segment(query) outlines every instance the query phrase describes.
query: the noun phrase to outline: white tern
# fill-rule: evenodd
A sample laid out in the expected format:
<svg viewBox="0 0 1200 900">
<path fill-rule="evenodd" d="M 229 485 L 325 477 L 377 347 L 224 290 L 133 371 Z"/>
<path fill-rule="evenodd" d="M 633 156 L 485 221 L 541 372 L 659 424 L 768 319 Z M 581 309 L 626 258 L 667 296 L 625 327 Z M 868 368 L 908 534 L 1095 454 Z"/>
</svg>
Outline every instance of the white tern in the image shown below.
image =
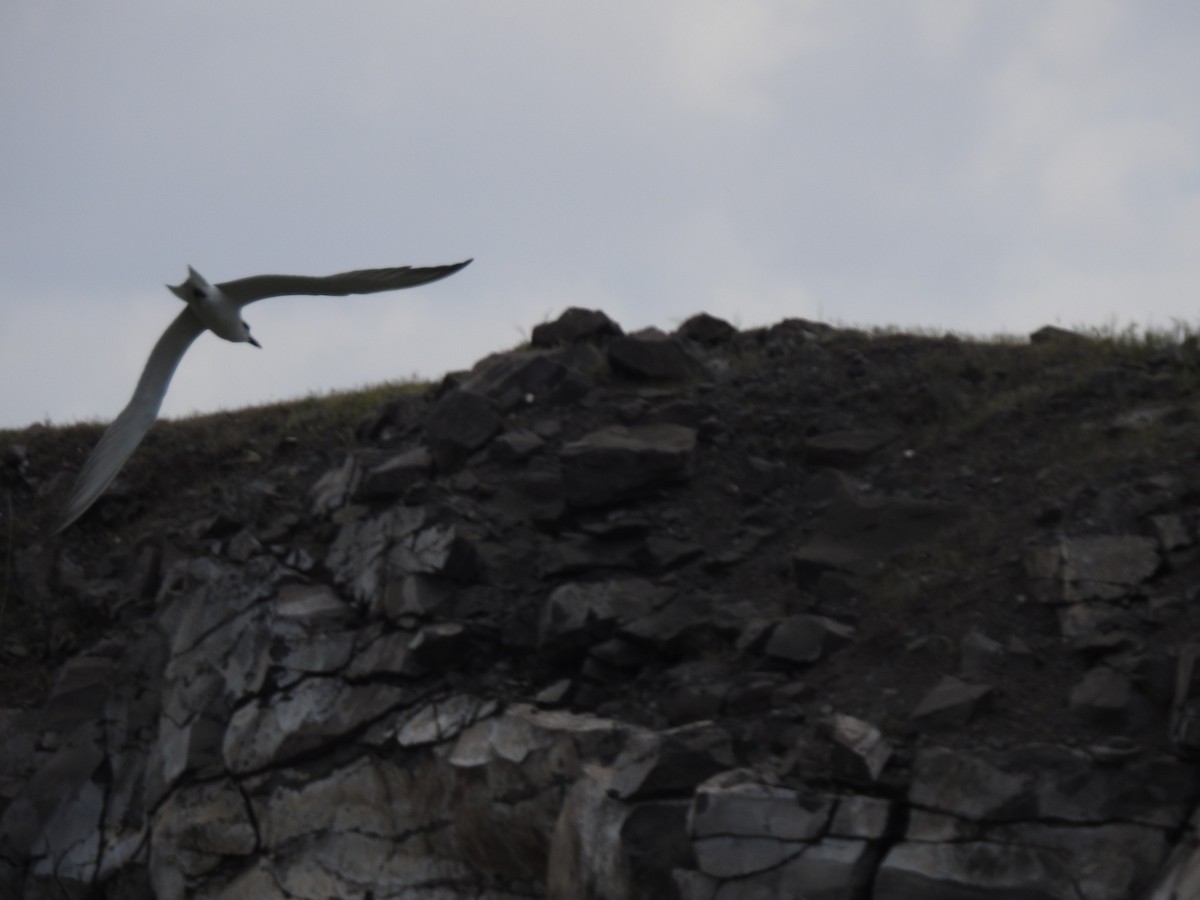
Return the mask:
<svg viewBox="0 0 1200 900">
<path fill-rule="evenodd" d="M 189 265 L 187 281 L 168 289 L 187 304 L 155 344 L 128 404 L 106 430 L 78 476 L 55 533 L 63 531 L 89 509 L 116 476 L 156 418 L 173 373 L 189 346 L 206 328 L 227 341 L 260 346 L 241 317 L 241 309 L 252 302 L 273 297 L 299 295 L 341 296 L 396 290 L 435 281 L 455 273 L 473 260 L 455 264 L 422 268 L 402 267 L 359 270 L 321 277 L 278 275 L 255 276 L 211 285 Z"/>
</svg>

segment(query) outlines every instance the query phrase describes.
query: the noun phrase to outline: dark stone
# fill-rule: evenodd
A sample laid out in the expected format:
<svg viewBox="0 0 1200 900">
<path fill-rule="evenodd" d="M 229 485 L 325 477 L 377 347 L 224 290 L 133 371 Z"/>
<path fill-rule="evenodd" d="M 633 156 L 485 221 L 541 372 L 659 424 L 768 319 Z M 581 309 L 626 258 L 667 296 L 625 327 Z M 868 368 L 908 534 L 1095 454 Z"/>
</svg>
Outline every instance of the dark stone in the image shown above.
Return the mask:
<svg viewBox="0 0 1200 900">
<path fill-rule="evenodd" d="M 409 400 L 384 403 L 371 414 L 358 423 L 355 429 L 356 436 L 362 444 L 374 442 L 385 444 L 389 443 L 405 432 L 415 430 L 414 404 Z"/>
<path fill-rule="evenodd" d="M 5 468 L 13 470 L 22 476 L 28 468 L 28 449 L 25 444 L 14 443 L 7 446 L 0 457 L 0 462 Z"/>
<path fill-rule="evenodd" d="M 428 477 L 432 469 L 433 459 L 427 448 L 419 447 L 393 457 L 363 473 L 355 494 L 357 499 L 364 500 L 381 499 L 401 495 L 413 485 Z"/>
<path fill-rule="evenodd" d="M 694 428 L 700 431 L 706 430 L 715 420 L 716 410 L 709 404 L 691 399 L 673 399 L 646 410 L 640 419 L 646 424 L 670 423 Z"/>
<path fill-rule="evenodd" d="M 700 556 L 703 552 L 703 547 L 691 541 L 682 540 L 667 536 L 652 535 L 646 540 L 643 550 L 639 555 L 645 568 L 656 573 L 667 571 L 678 567 Z"/>
<path fill-rule="evenodd" d="M 564 363 L 558 355 L 541 351 L 494 355 L 479 363 L 462 383 L 460 389 L 482 395 L 493 401 L 500 410 L 507 411 L 537 403 L 564 403 L 577 400 L 587 394 L 595 384 L 594 376 Z"/>
<path fill-rule="evenodd" d="M 994 690 L 991 685 L 969 684 L 952 676 L 946 676 L 929 692 L 914 711 L 912 715 L 915 724 L 926 729 L 954 728 L 967 724 L 989 699 Z"/>
<path fill-rule="evenodd" d="M 729 734 L 723 729 L 710 723 L 696 723 L 656 734 L 637 735 L 631 738 L 626 748 L 613 764 L 614 773 L 610 783 L 610 791 L 613 796 L 629 801 L 650 799 L 686 794 L 714 774 L 732 766 L 735 762 Z"/>
<path fill-rule="evenodd" d="M 874 885 L 873 897 L 883 900 L 970 900 L 977 898 L 992 900 L 1061 900 L 1083 896 L 1076 889 L 1076 878 L 1069 860 L 1058 849 L 996 842 L 979 841 L 954 843 L 906 841 L 891 847 L 881 864 Z"/>
<path fill-rule="evenodd" d="M 490 458 L 499 462 L 517 462 L 522 461 L 546 445 L 544 440 L 532 431 L 524 430 L 506 431 L 497 437 L 492 443 L 489 449 Z"/>
<path fill-rule="evenodd" d="M 750 714 L 765 712 L 779 705 L 777 693 L 782 687 L 777 677 L 770 677 L 777 673 L 767 673 L 752 677 L 748 680 L 736 681 L 732 684 L 726 698 L 726 711 L 731 713 Z"/>
<path fill-rule="evenodd" d="M 532 329 L 531 344 L 535 347 L 552 347 L 558 344 L 622 335 L 622 329 L 602 311 L 571 307 L 564 311 L 560 317 L 553 322 L 539 324 Z"/>
<path fill-rule="evenodd" d="M 415 662 L 419 665 L 431 669 L 441 670 L 460 667 L 468 658 L 469 633 L 463 625 L 456 623 L 439 623 L 423 627 L 410 641 L 409 649 Z"/>
<path fill-rule="evenodd" d="M 649 614 L 669 600 L 669 593 L 642 579 L 614 579 L 609 581 L 565 584 L 552 591 L 543 605 L 539 621 L 539 644 L 550 657 L 569 657 L 585 647 L 606 639 L 618 623 L 634 621 Z"/>
<path fill-rule="evenodd" d="M 603 506 L 636 497 L 651 486 L 683 480 L 690 476 L 691 462 L 696 443 L 695 429 L 665 424 L 633 427 L 614 426 L 596 431 L 564 447 L 561 454 L 567 503 L 577 507 Z"/>
<path fill-rule="evenodd" d="M 222 512 L 204 518 L 194 523 L 191 529 L 193 536 L 199 539 L 220 539 L 229 537 L 241 530 L 247 524 L 242 520 Z"/>
<path fill-rule="evenodd" d="M 1172 514 L 1151 516 L 1151 522 L 1153 526 L 1161 548 L 1164 552 L 1171 552 L 1190 546 L 1194 543 L 1191 531 L 1181 516 Z"/>
<path fill-rule="evenodd" d="M 564 705 L 573 687 L 573 682 L 569 679 L 559 679 L 536 693 L 534 700 L 539 706 L 554 707 Z"/>
<path fill-rule="evenodd" d="M 545 440 L 555 440 L 562 434 L 562 419 L 556 416 L 537 418 L 530 427 L 534 433 Z"/>
<path fill-rule="evenodd" d="M 1108 537 L 1076 538 L 1066 542 L 1066 555 L 1060 575 L 1066 585 L 1067 599 L 1076 600 L 1093 598 L 1110 599 L 1127 594 L 1131 588 L 1151 578 L 1162 564 L 1155 540 L 1136 535 Z"/>
<path fill-rule="evenodd" d="M 830 766 L 834 777 L 856 784 L 871 784 L 878 781 L 893 751 L 891 745 L 884 739 L 880 730 L 869 722 L 845 714 L 835 714 L 831 726 L 832 751 L 830 757 Z"/>
<path fill-rule="evenodd" d="M 1200 757 L 1200 704 L 1192 700 L 1180 708 L 1173 720 L 1171 733 L 1172 743 L 1176 753 L 1183 759 L 1195 760 Z"/>
<path fill-rule="evenodd" d="M 310 492 L 313 513 L 319 516 L 326 515 L 343 507 L 347 500 L 357 488 L 362 476 L 362 472 L 355 455 L 347 455 L 341 466 L 329 470 L 319 479 Z"/>
<path fill-rule="evenodd" d="M 922 748 L 916 753 L 908 795 L 909 802 L 915 806 L 971 821 L 990 821 L 1032 818 L 1036 813 L 1033 796 L 1033 778 L 1025 767 L 1006 765 L 1007 760 L 988 758 L 965 751 L 931 745 Z"/>
<path fill-rule="evenodd" d="M 1140 649 L 1142 645 L 1137 636 L 1130 631 L 1122 630 L 1087 632 L 1071 638 L 1071 646 L 1086 657 L 1092 659 L 1111 655 L 1115 653 Z"/>
<path fill-rule="evenodd" d="M 672 657 L 683 653 L 689 646 L 702 644 L 706 636 L 714 630 L 708 619 L 710 601 L 707 596 L 689 593 L 674 598 L 666 604 L 645 615 L 634 618 L 621 625 L 621 633 L 654 647 L 661 656 Z"/>
<path fill-rule="evenodd" d="M 827 465 L 837 467 L 850 467 L 863 464 L 878 450 L 895 440 L 897 436 L 895 432 L 873 429 L 831 432 L 808 439 L 804 445 L 806 462 L 816 465 Z"/>
<path fill-rule="evenodd" d="M 1158 681 L 1158 692 L 1169 699 L 1171 708 L 1170 737 L 1176 753 L 1182 758 L 1193 759 L 1200 757 L 1200 685 L 1197 680 L 1200 670 L 1196 663 L 1200 656 L 1200 645 L 1193 642 L 1184 645 L 1180 648 L 1173 667 L 1168 659 L 1157 658 L 1147 664 L 1149 677 L 1142 680 L 1152 691 Z M 1165 669 L 1170 671 L 1169 685 L 1161 683 L 1167 681 Z M 1156 671 L 1163 673 L 1155 678 Z"/>
<path fill-rule="evenodd" d="M 1165 756 L 1137 756 L 1121 766 L 1100 765 L 1087 753 L 1056 744 L 1028 744 L 997 751 L 971 751 L 929 746 L 917 751 L 908 798 L 911 804 L 975 822 L 1008 822 L 1037 819 L 1096 824 L 1121 821 L 1166 829 L 1180 827 L 1190 814 L 1197 790 L 1196 766 Z"/>
<path fill-rule="evenodd" d="M 599 570 L 628 569 L 639 568 L 638 561 L 642 545 L 638 540 L 601 540 L 583 535 L 573 533 L 559 537 L 541 553 L 538 570 L 540 577 L 575 575 Z"/>
<path fill-rule="evenodd" d="M 778 352 L 793 351 L 799 347 L 818 343 L 835 335 L 838 331 L 832 325 L 799 318 L 787 318 L 771 326 L 761 333 L 761 339 L 768 349 Z"/>
<path fill-rule="evenodd" d="M 810 615 L 796 615 L 783 620 L 773 630 L 767 640 L 764 650 L 767 656 L 799 664 L 811 664 L 817 662 L 828 652 L 853 641 L 853 629 L 823 617 Z"/>
<path fill-rule="evenodd" d="M 1084 748 L 1086 753 L 1099 765 L 1122 765 L 1144 754 L 1145 747 L 1126 737 L 1117 736 L 1104 741 L 1088 745 Z"/>
<path fill-rule="evenodd" d="M 1088 537 L 1062 538 L 1050 544 L 1026 548 L 1022 560 L 1025 572 L 1033 581 L 1033 587 L 1039 599 L 1049 603 L 1074 603 L 1080 601 L 1119 599 L 1128 595 L 1156 574 L 1162 563 L 1156 540 L 1138 535 L 1118 535 Z"/>
<path fill-rule="evenodd" d="M 516 474 L 504 480 L 493 503 L 505 517 L 514 524 L 529 520 L 539 527 L 555 528 L 566 511 L 565 490 L 561 476 L 556 471 L 529 471 Z"/>
<path fill-rule="evenodd" d="M 801 587 L 814 588 L 829 572 L 842 572 L 851 573 L 867 569 L 869 563 L 873 561 L 871 557 L 848 541 L 834 540 L 822 535 L 817 535 L 795 551 L 792 557 L 792 567 L 796 580 Z"/>
<path fill-rule="evenodd" d="M 686 869 L 694 864 L 694 855 L 686 831 L 686 824 L 689 802 L 680 800 L 639 803 L 621 826 L 620 842 L 625 851 L 623 857 L 629 867 L 632 881 L 637 887 L 637 895 L 630 895 L 630 900 L 676 897 L 675 872 Z"/>
<path fill-rule="evenodd" d="M 1032 344 L 1058 344 L 1066 346 L 1081 346 L 1091 342 L 1086 336 L 1074 331 L 1053 326 L 1045 326 L 1029 335 Z"/>
<path fill-rule="evenodd" d="M 1007 652 L 1001 644 L 977 631 L 972 631 L 965 636 L 960 643 L 960 671 L 967 679 L 992 679 L 1000 675 L 1004 669 Z"/>
<path fill-rule="evenodd" d="M 645 664 L 647 657 L 645 651 L 632 643 L 619 637 L 612 637 L 591 647 L 589 653 L 591 658 L 609 667 L 628 672 L 639 669 Z"/>
<path fill-rule="evenodd" d="M 660 702 L 661 710 L 671 724 L 676 725 L 713 719 L 720 714 L 727 690 L 725 683 L 712 683 L 708 684 L 686 684 L 674 689 L 667 689 Z"/>
<path fill-rule="evenodd" d="M 774 490 L 780 483 L 786 470 L 785 464 L 751 456 L 739 465 L 734 480 L 734 485 L 740 494 L 747 499 L 755 499 Z"/>
<path fill-rule="evenodd" d="M 736 328 L 727 321 L 706 313 L 700 313 L 689 318 L 678 328 L 676 333 L 680 336 L 707 345 L 713 345 L 727 342 L 732 339 L 737 332 Z"/>
<path fill-rule="evenodd" d="M 471 453 L 485 445 L 501 428 L 502 420 L 492 403 L 485 396 L 456 388 L 439 400 L 430 414 L 426 429 L 431 451 L 439 470 L 448 471 L 459 467 Z"/>
<path fill-rule="evenodd" d="M 606 511 L 599 515 L 582 519 L 578 522 L 580 530 L 591 536 L 609 539 L 644 538 L 650 533 L 652 524 L 651 519 L 642 513 L 625 509 L 615 509 Z"/>
<path fill-rule="evenodd" d="M 613 370 L 637 379 L 667 381 L 680 380 L 696 375 L 700 367 L 679 341 L 656 329 L 645 329 L 634 334 L 614 339 L 608 346 L 608 357 Z"/>
<path fill-rule="evenodd" d="M 1069 708 L 1073 717 L 1078 721 L 1116 732 L 1126 732 L 1142 717 L 1137 715 L 1140 698 L 1134 690 L 1131 680 L 1125 675 L 1106 665 L 1099 665 L 1088 671 L 1080 682 L 1072 689 L 1069 700 Z"/>
<path fill-rule="evenodd" d="M 855 574 L 867 574 L 888 557 L 915 544 L 929 539 L 961 517 L 962 508 L 942 502 L 900 498 L 867 499 L 843 495 L 834 500 L 811 525 L 814 535 L 793 554 L 793 570 L 801 586 L 811 586 L 827 571 L 832 570 Z"/>
<path fill-rule="evenodd" d="M 480 543 L 475 534 L 456 525 L 452 526 L 437 526 L 426 528 L 394 545 L 389 555 L 389 567 L 392 572 L 409 574 L 422 573 L 441 575 L 460 583 L 469 584 L 483 579 L 485 575 L 484 558 L 480 551 Z"/>
<path fill-rule="evenodd" d="M 834 796 L 814 791 L 800 791 L 743 780 L 747 776 L 742 773 L 726 773 L 703 785 L 694 798 L 690 827 L 693 837 L 700 839 L 726 837 L 766 840 L 777 845 L 770 850 L 781 853 L 784 858 L 794 855 L 804 844 L 818 839 L 826 829 L 834 811 L 836 800 Z M 751 854 L 742 854 L 742 861 L 735 855 L 728 860 L 733 866 L 722 866 L 725 875 L 748 874 L 735 872 L 733 868 L 746 863 Z M 794 841 L 800 846 L 787 846 Z"/>
<path fill-rule="evenodd" d="M 454 587 L 447 579 L 436 575 L 417 573 L 407 575 L 397 581 L 388 584 L 373 612 L 381 613 L 390 620 L 396 621 L 406 616 L 429 617 L 448 607 L 454 596 Z"/>
</svg>

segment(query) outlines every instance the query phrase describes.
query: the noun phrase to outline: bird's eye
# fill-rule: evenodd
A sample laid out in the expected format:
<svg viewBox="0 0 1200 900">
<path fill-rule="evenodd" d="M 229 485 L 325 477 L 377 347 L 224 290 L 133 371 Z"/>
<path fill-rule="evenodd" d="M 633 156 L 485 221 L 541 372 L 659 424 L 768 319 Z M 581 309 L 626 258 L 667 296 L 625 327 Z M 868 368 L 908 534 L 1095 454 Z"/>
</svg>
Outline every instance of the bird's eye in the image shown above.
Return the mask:
<svg viewBox="0 0 1200 900">
<path fill-rule="evenodd" d="M 200 300 L 205 298 L 205 294 L 203 290 L 194 287 L 192 290 L 193 299 Z"/>
</svg>

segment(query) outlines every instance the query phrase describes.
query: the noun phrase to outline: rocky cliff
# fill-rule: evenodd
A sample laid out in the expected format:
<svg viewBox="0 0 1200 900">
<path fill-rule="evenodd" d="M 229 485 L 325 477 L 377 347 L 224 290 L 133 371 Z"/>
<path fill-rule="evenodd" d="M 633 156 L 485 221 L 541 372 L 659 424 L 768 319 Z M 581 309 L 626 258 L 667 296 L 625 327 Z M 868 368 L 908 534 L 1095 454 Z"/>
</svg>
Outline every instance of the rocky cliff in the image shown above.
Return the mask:
<svg viewBox="0 0 1200 900">
<path fill-rule="evenodd" d="M 488 358 L 426 391 L 371 392 L 369 408 L 322 400 L 157 426 L 111 493 L 61 538 L 47 537 L 55 506 L 98 429 L 35 429 L 0 435 L 6 540 L 0 613 L 0 896 L 143 898 L 623 898 L 896 900 L 1200 898 L 1197 647 L 1200 502 L 1200 383 L 1193 345 L 1042 330 L 1027 342 L 866 333 L 795 320 L 751 332 L 699 315 L 676 331 L 626 334 L 602 313 L 573 310 L 535 330 L 530 347 Z"/>
</svg>

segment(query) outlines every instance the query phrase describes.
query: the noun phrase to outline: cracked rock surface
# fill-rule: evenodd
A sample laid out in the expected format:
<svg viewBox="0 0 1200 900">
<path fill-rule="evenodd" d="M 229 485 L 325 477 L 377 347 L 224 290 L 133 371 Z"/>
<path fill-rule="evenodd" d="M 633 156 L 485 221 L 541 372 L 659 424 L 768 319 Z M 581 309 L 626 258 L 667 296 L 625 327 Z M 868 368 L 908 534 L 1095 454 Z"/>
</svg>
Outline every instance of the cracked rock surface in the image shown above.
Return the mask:
<svg viewBox="0 0 1200 900">
<path fill-rule="evenodd" d="M 157 425 L 109 493 L 63 537 L 48 537 L 52 511 L 97 434 L 93 426 L 0 433 L 0 511 L 10 537 L 0 576 L 0 897 L 279 898 L 827 900 L 1189 900 L 1200 896 L 1200 531 L 1200 381 L 1183 350 L 1045 333 L 1029 344 L 867 333 L 793 319 L 750 332 L 701 314 L 676 330 L 627 333 L 600 311 L 574 310 L 533 330 L 533 346 L 493 356 L 429 389 L 397 388 Z"/>
</svg>

